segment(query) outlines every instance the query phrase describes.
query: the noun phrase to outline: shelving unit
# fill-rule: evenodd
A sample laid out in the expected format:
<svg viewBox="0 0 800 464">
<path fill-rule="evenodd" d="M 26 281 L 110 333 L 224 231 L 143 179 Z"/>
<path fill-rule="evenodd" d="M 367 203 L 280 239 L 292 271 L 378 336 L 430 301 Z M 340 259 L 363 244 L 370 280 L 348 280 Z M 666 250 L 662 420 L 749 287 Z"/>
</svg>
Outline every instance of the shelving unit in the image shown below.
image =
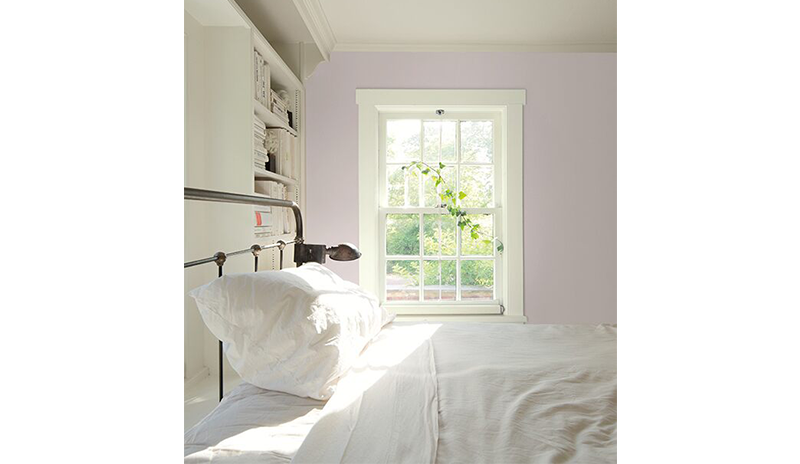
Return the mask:
<svg viewBox="0 0 800 464">
<path fill-rule="evenodd" d="M 298 132 L 272 112 L 270 111 L 260 102 L 254 99 L 254 114 L 267 125 L 267 128 L 279 128 L 287 130 L 292 135 L 296 137 L 298 136 Z"/>
<path fill-rule="evenodd" d="M 287 60 L 276 51 L 234 0 L 184 0 L 185 94 L 185 186 L 257 195 L 256 181 L 273 181 L 286 185 L 305 216 L 305 89 L 298 75 L 302 75 L 304 60 L 298 59 L 303 45 L 277 39 Z M 187 202 L 184 209 L 185 233 L 184 261 L 199 258 L 217 250 L 239 250 L 254 244 L 271 244 L 280 239 L 289 242 L 295 235 L 278 229 L 271 237 L 257 237 L 254 225 L 254 206 Z M 283 129 L 296 138 L 298 147 L 293 179 L 257 168 L 254 162 L 254 121 L 257 116 L 269 127 Z M 185 322 L 185 378 L 194 378 L 205 367 L 214 380 L 217 374 L 217 339 L 205 329 L 193 299 L 187 296 L 184 300 Z M 258 51 L 270 66 L 271 88 L 288 92 L 290 109 L 293 113 L 293 128 L 254 99 L 254 49 Z M 199 266 L 185 271 L 184 292 L 208 282 L 216 276 L 215 266 Z M 226 261 L 225 273 L 253 272 L 253 260 L 242 258 Z M 259 270 L 279 269 L 278 250 L 268 250 L 259 256 Z M 284 250 L 284 267 L 293 267 L 293 246 Z M 229 380 L 235 378 L 232 369 L 225 363 L 226 388 L 230 387 Z M 274 8 L 279 0 L 260 3 L 260 7 Z M 294 72 L 285 61 L 302 63 Z"/>
<path fill-rule="evenodd" d="M 204 130 L 207 135 L 203 143 L 204 153 L 187 154 L 187 165 L 193 163 L 204 164 L 205 180 L 191 186 L 254 194 L 256 181 L 271 181 L 290 187 L 292 197 L 305 212 L 305 161 L 304 106 L 305 90 L 302 82 L 234 0 L 185 0 L 185 13 L 201 26 L 200 38 L 196 41 L 202 49 L 204 64 L 202 75 L 193 74 L 191 79 L 202 80 L 204 102 L 195 106 L 203 113 Z M 270 129 L 283 129 L 297 141 L 292 144 L 295 159 L 291 160 L 292 169 L 275 173 L 256 166 L 253 130 L 256 117 Z M 221 235 L 235 248 L 245 242 L 265 243 L 272 240 L 256 236 L 254 207 L 246 207 L 249 213 L 242 208 L 228 208 L 224 214 L 220 211 L 214 211 L 215 217 L 225 217 L 226 231 L 210 234 L 211 238 Z M 288 95 L 288 109 L 292 114 L 292 125 L 288 123 L 255 98 L 255 65 L 254 50 L 269 64 L 269 85 L 274 92 L 283 91 Z M 250 233 L 247 239 L 240 233 L 228 231 L 249 229 Z M 278 165 L 287 163 L 286 159 L 279 159 Z"/>
<path fill-rule="evenodd" d="M 287 185 L 298 185 L 299 181 L 262 169 L 255 167 L 254 170 L 254 174 L 255 180 L 268 180 L 280 182 Z"/>
</svg>

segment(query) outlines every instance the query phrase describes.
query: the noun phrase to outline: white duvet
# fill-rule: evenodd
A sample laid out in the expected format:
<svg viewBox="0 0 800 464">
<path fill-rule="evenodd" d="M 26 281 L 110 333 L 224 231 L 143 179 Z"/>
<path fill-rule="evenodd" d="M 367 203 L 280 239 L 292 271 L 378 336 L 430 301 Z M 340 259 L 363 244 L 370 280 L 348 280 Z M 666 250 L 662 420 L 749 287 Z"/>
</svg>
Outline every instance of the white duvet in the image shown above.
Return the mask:
<svg viewBox="0 0 800 464">
<path fill-rule="evenodd" d="M 603 463 L 616 461 L 616 326 L 562 326 L 498 324 L 393 324 L 384 328 L 362 354 L 357 363 L 340 382 L 334 395 L 320 411 L 314 407 L 313 426 L 304 420 L 306 435 L 291 442 L 295 450 L 284 450 L 278 460 L 291 458 L 298 463 L 519 463 Z M 218 454 L 195 448 L 188 454 L 199 461 L 224 458 L 236 463 L 235 451 L 229 446 Z M 210 435 L 216 434 L 214 420 L 204 424 Z M 274 446 L 275 440 L 263 439 L 260 447 Z M 249 449 L 242 456 L 254 457 L 255 450 Z M 258 455 L 262 459 L 275 455 L 267 453 Z"/>
</svg>

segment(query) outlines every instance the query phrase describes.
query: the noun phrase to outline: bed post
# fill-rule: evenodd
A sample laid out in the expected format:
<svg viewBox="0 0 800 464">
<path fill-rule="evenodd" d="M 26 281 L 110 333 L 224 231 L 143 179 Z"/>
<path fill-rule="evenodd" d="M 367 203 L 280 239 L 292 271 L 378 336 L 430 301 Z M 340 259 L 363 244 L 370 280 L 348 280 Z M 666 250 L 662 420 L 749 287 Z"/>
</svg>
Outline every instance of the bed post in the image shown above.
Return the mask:
<svg viewBox="0 0 800 464">
<path fill-rule="evenodd" d="M 218 371 L 219 385 L 219 401 L 221 402 L 223 395 L 224 388 L 223 375 L 223 342 L 220 340 L 218 340 L 218 365 L 219 373 Z M 215 259 L 216 258 L 215 262 L 218 266 L 218 276 L 220 279 L 223 275 L 223 267 L 226 260 L 226 256 L 224 252 L 219 252 L 214 255 Z"/>
</svg>

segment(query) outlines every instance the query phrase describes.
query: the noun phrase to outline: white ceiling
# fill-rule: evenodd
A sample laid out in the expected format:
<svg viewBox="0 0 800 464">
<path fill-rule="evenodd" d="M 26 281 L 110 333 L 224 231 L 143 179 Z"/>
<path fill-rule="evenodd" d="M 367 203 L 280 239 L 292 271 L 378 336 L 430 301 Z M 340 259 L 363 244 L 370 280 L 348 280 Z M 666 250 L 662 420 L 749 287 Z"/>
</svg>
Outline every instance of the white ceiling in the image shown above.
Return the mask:
<svg viewBox="0 0 800 464">
<path fill-rule="evenodd" d="M 295 0 L 295 3 L 319 4 L 335 41 L 334 50 L 448 50 L 509 50 L 544 49 L 578 51 L 616 51 L 616 0 Z"/>
<path fill-rule="evenodd" d="M 331 51 L 545 51 L 616 52 L 616 0 L 235 0 L 271 44 L 315 43 L 323 59 L 329 59 Z M 206 3 L 210 0 L 187 0 Z"/>
</svg>

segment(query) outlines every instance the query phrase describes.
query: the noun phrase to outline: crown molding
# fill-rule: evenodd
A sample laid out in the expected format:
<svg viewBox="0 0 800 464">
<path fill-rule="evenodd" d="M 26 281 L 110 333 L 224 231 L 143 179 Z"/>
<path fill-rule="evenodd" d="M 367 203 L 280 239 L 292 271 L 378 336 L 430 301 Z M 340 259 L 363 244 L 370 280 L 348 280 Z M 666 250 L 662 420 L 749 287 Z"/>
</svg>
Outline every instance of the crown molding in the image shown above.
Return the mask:
<svg viewBox="0 0 800 464">
<path fill-rule="evenodd" d="M 373 44 L 351 43 L 336 43 L 332 50 L 336 52 L 558 52 L 581 53 L 616 53 L 617 49 L 616 43 L 555 44 Z"/>
<path fill-rule="evenodd" d="M 294 4 L 313 39 L 323 57 L 327 62 L 330 58 L 330 53 L 333 51 L 336 44 L 336 39 L 321 5 L 318 0 L 293 0 Z"/>
</svg>

